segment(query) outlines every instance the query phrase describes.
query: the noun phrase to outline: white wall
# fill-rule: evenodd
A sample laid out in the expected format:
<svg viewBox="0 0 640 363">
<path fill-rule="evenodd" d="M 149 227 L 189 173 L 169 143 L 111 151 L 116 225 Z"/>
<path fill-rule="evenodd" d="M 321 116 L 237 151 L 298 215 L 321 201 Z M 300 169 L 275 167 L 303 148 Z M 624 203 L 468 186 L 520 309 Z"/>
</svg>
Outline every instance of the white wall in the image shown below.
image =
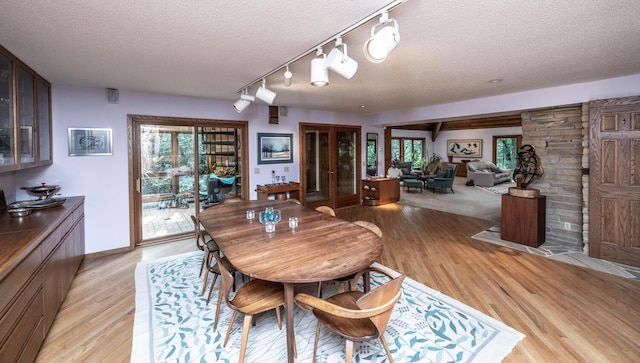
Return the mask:
<svg viewBox="0 0 640 363">
<path fill-rule="evenodd" d="M 280 118 L 278 125 L 268 124 L 268 107 L 263 104 L 252 104 L 241 115 L 232 110 L 232 102 L 216 100 L 141 93 L 120 90 L 119 104 L 111 104 L 107 102 L 106 90 L 52 85 L 53 145 L 54 164 L 48 167 L 36 168 L 3 175 L 0 187 L 9 189 L 15 196 L 7 201 L 33 199 L 19 187 L 38 185 L 42 182 L 59 185 L 62 196 L 85 195 L 86 252 L 90 253 L 126 247 L 130 245 L 129 230 L 127 114 L 231 120 L 249 120 L 249 169 L 251 200 L 256 198 L 256 184 L 271 183 L 271 170 L 276 170 L 276 175 L 285 175 L 290 180 L 299 180 L 298 122 L 348 124 L 362 124 L 362 116 L 288 108 L 288 116 Z M 101 156 L 68 157 L 67 131 L 68 127 L 92 127 L 111 128 L 113 132 L 113 156 Z M 293 164 L 257 165 L 257 136 L 258 132 L 290 133 L 294 135 L 294 160 Z M 285 173 L 283 167 L 288 167 L 289 171 Z M 253 174 L 257 168 L 259 173 Z"/>
</svg>

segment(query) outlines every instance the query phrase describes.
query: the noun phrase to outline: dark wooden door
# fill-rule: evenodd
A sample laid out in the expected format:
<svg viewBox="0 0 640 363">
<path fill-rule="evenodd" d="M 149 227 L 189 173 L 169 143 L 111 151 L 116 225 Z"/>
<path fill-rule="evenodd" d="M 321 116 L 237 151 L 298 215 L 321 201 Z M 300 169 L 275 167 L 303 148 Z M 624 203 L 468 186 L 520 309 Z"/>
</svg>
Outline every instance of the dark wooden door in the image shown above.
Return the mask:
<svg viewBox="0 0 640 363">
<path fill-rule="evenodd" d="M 590 105 L 591 120 L 590 151 L 590 165 L 589 256 L 640 267 L 640 97 L 632 97 L 618 99 L 592 101 Z"/>
</svg>

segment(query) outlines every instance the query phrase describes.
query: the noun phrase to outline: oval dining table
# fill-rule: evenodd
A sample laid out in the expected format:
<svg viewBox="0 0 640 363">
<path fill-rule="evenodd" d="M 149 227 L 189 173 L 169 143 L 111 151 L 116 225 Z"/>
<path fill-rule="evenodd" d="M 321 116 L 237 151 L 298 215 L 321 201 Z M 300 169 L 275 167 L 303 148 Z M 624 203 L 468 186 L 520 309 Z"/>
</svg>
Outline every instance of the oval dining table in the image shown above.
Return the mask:
<svg viewBox="0 0 640 363">
<path fill-rule="evenodd" d="M 206 231 L 213 237 L 223 253 L 237 270 L 251 278 L 279 282 L 284 285 L 285 297 L 287 348 L 288 362 L 294 362 L 294 294 L 295 284 L 326 281 L 350 275 L 366 268 L 378 259 L 382 252 L 382 239 L 368 229 L 338 218 L 316 211 L 305 206 L 283 201 L 268 200 L 252 201 L 243 200 L 238 202 L 221 204 L 207 209 L 201 212 L 199 218 Z M 263 211 L 267 206 L 281 211 L 282 221 L 277 224 L 274 232 L 266 232 L 263 224 L 259 223 L 259 212 Z M 298 217 L 298 228 L 288 228 L 288 217 Z M 246 219 L 246 210 L 255 210 L 255 219 Z"/>
</svg>

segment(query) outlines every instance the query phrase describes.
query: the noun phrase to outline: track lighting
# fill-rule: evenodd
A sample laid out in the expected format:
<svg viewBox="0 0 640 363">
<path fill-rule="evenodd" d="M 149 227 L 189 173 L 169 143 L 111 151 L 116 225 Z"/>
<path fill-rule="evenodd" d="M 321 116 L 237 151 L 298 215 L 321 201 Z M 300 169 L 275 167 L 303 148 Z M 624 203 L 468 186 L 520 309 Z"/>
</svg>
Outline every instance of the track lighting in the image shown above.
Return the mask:
<svg viewBox="0 0 640 363">
<path fill-rule="evenodd" d="M 267 79 L 263 78 L 261 87 L 257 90 L 256 94 L 256 98 L 260 99 L 261 100 L 270 105 L 272 105 L 273 102 L 276 96 L 276 93 L 266 88 L 266 80 Z"/>
<path fill-rule="evenodd" d="M 325 61 L 325 64 L 328 69 L 339 74 L 346 79 L 351 79 L 356 72 L 358 67 L 358 62 L 351 58 L 347 54 L 347 45 L 342 42 L 342 38 L 338 36 L 335 43 L 335 48 L 331 50 Z M 338 48 L 342 47 L 342 51 Z"/>
<path fill-rule="evenodd" d="M 292 72 L 290 72 L 288 64 L 286 67 L 286 71 L 284 73 L 284 85 L 287 87 L 291 86 L 292 82 Z"/>
<path fill-rule="evenodd" d="M 314 58 L 311 62 L 311 74 L 310 81 L 311 85 L 320 87 L 329 85 L 328 69 L 325 64 L 325 56 L 323 52 L 322 47 L 318 47 L 316 53 L 318 57 Z"/>
<path fill-rule="evenodd" d="M 387 10 L 381 13 L 380 22 L 372 27 L 371 34 L 371 38 L 364 44 L 364 53 L 366 58 L 373 63 L 379 63 L 385 60 L 388 55 L 393 51 L 400 41 L 400 36 L 397 22 L 394 18 L 389 19 Z M 384 26 L 376 33 L 375 31 L 376 27 L 382 25 Z M 388 24 L 393 22 L 393 25 Z"/>
<path fill-rule="evenodd" d="M 233 106 L 236 112 L 240 113 L 247 107 L 255 100 L 254 96 L 248 95 L 247 93 L 247 89 L 245 88 L 241 97 L 238 101 L 235 102 Z"/>
</svg>

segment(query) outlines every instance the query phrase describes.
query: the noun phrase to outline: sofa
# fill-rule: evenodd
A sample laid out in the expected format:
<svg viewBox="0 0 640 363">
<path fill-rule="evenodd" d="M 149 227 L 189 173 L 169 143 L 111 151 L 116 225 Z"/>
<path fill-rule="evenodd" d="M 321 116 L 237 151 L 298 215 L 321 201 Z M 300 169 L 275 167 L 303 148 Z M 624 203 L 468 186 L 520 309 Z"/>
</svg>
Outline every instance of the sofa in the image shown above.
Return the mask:
<svg viewBox="0 0 640 363">
<path fill-rule="evenodd" d="M 473 181 L 474 185 L 486 187 L 491 187 L 497 184 L 505 182 L 509 182 L 512 180 L 513 170 L 509 169 L 501 169 L 491 162 L 477 161 L 471 161 L 466 163 L 467 173 L 467 182 Z"/>
</svg>

